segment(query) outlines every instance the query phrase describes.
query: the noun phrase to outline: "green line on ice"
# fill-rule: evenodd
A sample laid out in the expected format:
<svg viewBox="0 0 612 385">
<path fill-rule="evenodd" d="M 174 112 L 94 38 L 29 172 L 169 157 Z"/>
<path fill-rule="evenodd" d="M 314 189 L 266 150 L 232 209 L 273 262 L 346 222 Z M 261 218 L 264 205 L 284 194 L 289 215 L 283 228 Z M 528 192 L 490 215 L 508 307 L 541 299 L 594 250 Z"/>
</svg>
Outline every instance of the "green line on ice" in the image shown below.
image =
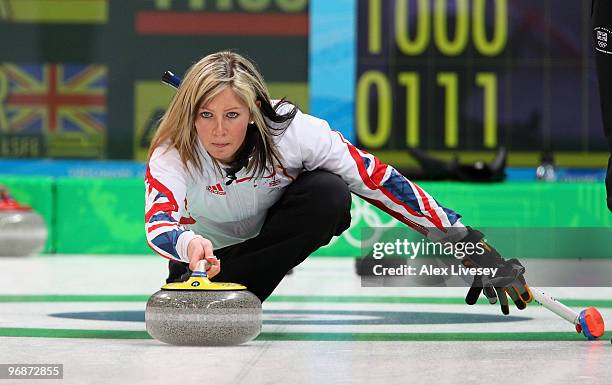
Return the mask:
<svg viewBox="0 0 612 385">
<path fill-rule="evenodd" d="M 368 341 L 372 342 L 381 341 L 585 341 L 585 337 L 574 332 L 528 332 L 506 333 L 472 333 L 468 332 L 414 333 L 349 333 L 335 332 L 331 333 L 321 332 L 290 332 L 286 333 L 270 332 L 263 332 L 257 337 L 256 341 Z M 114 339 L 152 339 L 145 330 L 104 330 L 70 329 L 28 328 L 0 328 L 0 336 L 7 337 L 71 338 Z M 610 331 L 604 335 L 602 339 L 610 338 Z"/>
</svg>

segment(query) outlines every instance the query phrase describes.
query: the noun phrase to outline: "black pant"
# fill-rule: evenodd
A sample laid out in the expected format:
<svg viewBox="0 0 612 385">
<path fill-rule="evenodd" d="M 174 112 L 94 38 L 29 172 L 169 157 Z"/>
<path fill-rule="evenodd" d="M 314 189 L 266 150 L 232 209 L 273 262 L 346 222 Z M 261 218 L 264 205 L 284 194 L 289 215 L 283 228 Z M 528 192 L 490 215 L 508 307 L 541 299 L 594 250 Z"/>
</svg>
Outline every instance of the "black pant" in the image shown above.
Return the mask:
<svg viewBox="0 0 612 385">
<path fill-rule="evenodd" d="M 606 179 L 607 199 L 608 208 L 612 211 L 612 33 L 608 32 L 612 30 L 612 0 L 593 0 L 592 14 L 594 51 L 598 77 L 604 132 L 606 136 L 611 154 L 608 164 L 608 171 Z"/>
<path fill-rule="evenodd" d="M 340 177 L 328 172 L 316 170 L 302 173 L 286 190 L 281 199 L 270 208 L 259 235 L 241 243 L 215 250 L 215 256 L 221 260 L 221 272 L 211 280 L 221 282 L 233 282 L 243 284 L 263 302 L 279 284 L 288 271 L 301 263 L 312 253 L 329 242 L 333 236 L 337 236 L 350 227 L 351 196 L 347 185 Z M 184 281 L 189 278 L 190 272 L 186 263 L 170 261 L 168 282 Z"/>
</svg>

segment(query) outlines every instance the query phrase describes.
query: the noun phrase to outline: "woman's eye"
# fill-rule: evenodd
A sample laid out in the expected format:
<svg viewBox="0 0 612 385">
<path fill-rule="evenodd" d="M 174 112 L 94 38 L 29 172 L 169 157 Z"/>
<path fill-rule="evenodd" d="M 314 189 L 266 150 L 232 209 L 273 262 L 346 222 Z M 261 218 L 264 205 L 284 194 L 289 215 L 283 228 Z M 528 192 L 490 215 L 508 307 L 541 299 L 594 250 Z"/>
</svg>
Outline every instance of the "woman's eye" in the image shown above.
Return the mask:
<svg viewBox="0 0 612 385">
<path fill-rule="evenodd" d="M 209 118 L 213 115 L 209 112 L 203 112 L 199 115 L 202 117 L 205 118 Z"/>
<path fill-rule="evenodd" d="M 229 112 L 228 114 L 227 112 L 227 117 L 230 118 L 236 118 L 238 117 L 238 113 L 234 112 Z"/>
</svg>

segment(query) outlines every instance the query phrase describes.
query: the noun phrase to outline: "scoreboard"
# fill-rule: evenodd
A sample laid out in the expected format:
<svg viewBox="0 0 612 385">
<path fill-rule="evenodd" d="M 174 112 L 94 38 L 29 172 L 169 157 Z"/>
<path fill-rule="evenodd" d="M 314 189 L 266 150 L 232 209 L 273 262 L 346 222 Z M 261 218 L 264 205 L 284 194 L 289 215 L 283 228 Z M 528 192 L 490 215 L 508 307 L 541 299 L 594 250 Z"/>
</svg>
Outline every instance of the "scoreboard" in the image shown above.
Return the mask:
<svg viewBox="0 0 612 385">
<path fill-rule="evenodd" d="M 539 0 L 358 0 L 356 115 L 356 138 L 361 147 L 379 152 L 400 151 L 412 146 L 435 151 L 470 152 L 493 150 L 503 145 L 515 152 L 534 153 L 549 150 L 582 156 L 607 150 L 601 126 L 601 115 L 592 53 L 590 18 L 591 0 L 562 2 Z"/>
</svg>

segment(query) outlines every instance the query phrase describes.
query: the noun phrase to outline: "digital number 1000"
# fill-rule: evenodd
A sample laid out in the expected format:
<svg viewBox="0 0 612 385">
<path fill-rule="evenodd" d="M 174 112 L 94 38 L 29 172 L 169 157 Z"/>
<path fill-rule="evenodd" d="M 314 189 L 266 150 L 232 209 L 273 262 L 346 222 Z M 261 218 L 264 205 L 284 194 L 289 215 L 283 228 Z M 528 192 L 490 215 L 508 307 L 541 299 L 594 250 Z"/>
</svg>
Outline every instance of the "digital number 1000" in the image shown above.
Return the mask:
<svg viewBox="0 0 612 385">
<path fill-rule="evenodd" d="M 447 0 L 435 0 L 432 8 L 429 0 L 418 0 L 416 17 L 410 18 L 409 0 L 396 0 L 393 11 L 394 17 L 394 42 L 400 52 L 405 55 L 414 56 L 422 54 L 433 41 L 438 50 L 445 56 L 457 56 L 464 52 L 469 41 L 471 20 L 471 32 L 474 48 L 481 54 L 485 56 L 495 56 L 502 52 L 506 45 L 508 34 L 508 7 L 507 0 L 472 0 L 471 15 L 468 0 L 454 0 L 454 18 L 448 18 L 447 10 L 451 1 Z M 369 0 L 367 11 L 368 54 L 375 55 L 382 53 L 382 35 L 383 21 L 382 16 L 383 0 Z M 494 15 L 492 32 L 487 36 L 486 5 L 494 6 Z M 449 22 L 454 23 L 454 35 L 451 39 L 447 26 Z M 415 25 L 410 29 L 409 20 L 414 20 Z M 414 36 L 410 36 L 409 30 L 414 30 Z"/>
</svg>

